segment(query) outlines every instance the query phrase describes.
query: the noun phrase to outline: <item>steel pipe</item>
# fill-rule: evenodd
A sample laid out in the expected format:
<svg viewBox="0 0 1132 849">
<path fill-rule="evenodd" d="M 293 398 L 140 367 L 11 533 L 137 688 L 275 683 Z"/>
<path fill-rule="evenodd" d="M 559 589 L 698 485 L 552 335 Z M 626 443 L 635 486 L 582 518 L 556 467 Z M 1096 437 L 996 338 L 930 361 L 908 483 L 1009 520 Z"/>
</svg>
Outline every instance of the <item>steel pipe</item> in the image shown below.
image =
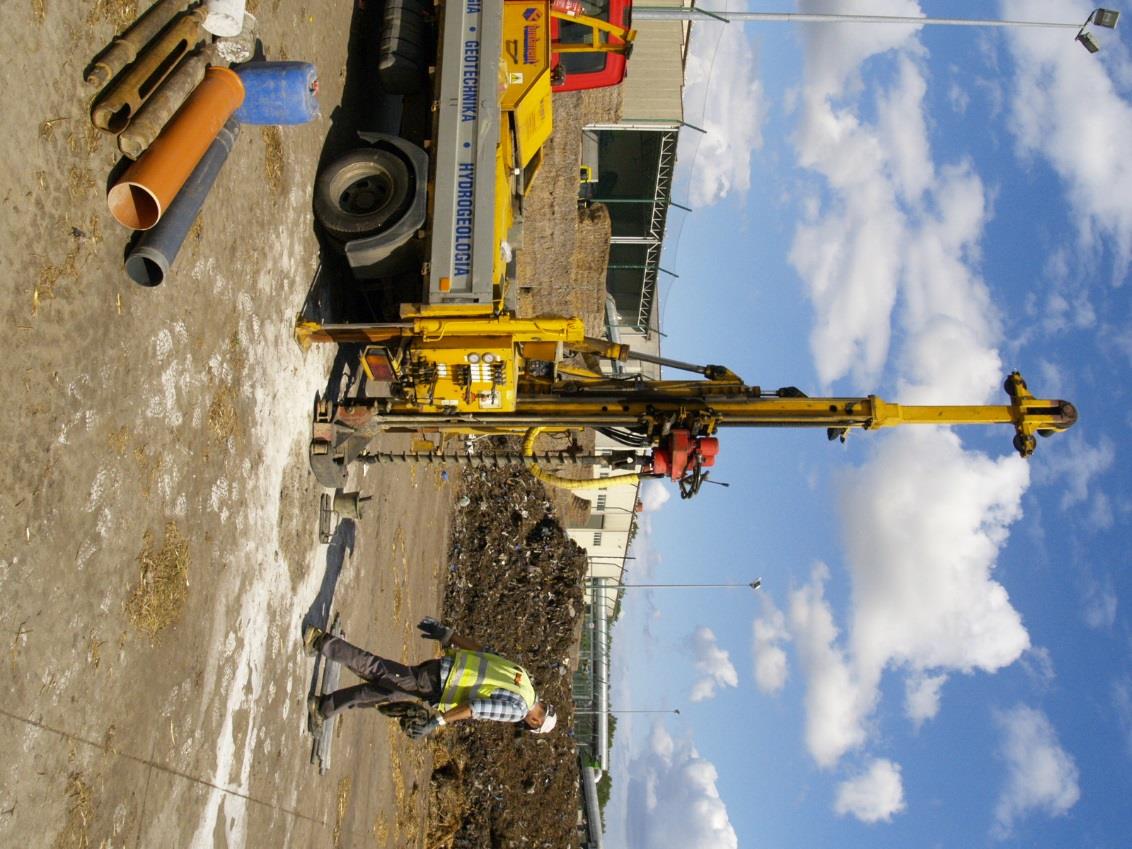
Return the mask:
<svg viewBox="0 0 1132 849">
<path fill-rule="evenodd" d="M 129 124 L 118 136 L 117 142 L 120 151 L 131 160 L 137 160 L 154 140 L 203 79 L 206 68 L 216 55 L 215 49 L 210 46 L 184 60 L 141 109 Z"/>
<path fill-rule="evenodd" d="M 138 54 L 169 21 L 189 4 L 185 0 L 158 0 L 122 33 L 116 36 L 88 68 L 85 77 L 87 85 L 103 87 L 116 75 L 137 58 Z"/>
<path fill-rule="evenodd" d="M 203 10 L 197 9 L 184 14 L 152 41 L 133 64 L 102 95 L 95 103 L 91 111 L 91 121 L 96 128 L 116 135 L 124 130 L 135 114 L 174 69 L 184 56 L 188 55 L 205 37 L 201 25 L 204 14 Z"/>
</svg>

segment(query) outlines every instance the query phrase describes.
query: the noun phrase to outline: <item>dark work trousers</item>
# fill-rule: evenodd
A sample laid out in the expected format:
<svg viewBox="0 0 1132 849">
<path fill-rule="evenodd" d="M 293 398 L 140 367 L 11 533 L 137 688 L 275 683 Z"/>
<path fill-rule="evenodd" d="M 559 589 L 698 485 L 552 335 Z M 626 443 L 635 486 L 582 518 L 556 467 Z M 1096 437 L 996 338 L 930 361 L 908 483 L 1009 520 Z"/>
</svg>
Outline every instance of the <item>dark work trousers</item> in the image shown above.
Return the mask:
<svg viewBox="0 0 1132 849">
<path fill-rule="evenodd" d="M 320 712 L 326 719 L 346 709 L 397 701 L 422 701 L 435 706 L 441 696 L 440 661 L 435 659 L 411 666 L 377 656 L 336 637 L 326 636 L 319 647 L 320 653 L 329 660 L 341 663 L 362 679 L 364 683 L 340 689 L 321 697 Z"/>
</svg>

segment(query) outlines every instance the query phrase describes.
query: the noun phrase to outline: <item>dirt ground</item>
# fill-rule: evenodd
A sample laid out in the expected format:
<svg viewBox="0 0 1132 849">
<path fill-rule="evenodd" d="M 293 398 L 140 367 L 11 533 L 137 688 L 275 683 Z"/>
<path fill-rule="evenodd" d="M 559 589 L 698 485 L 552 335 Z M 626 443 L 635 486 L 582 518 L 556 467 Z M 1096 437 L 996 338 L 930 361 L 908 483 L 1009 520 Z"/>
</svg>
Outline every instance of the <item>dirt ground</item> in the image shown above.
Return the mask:
<svg viewBox="0 0 1132 849">
<path fill-rule="evenodd" d="M 314 60 L 319 70 L 323 116 L 304 127 L 244 128 L 166 284 L 146 290 L 130 282 L 121 269 L 128 235 L 109 217 L 104 199 L 108 176 L 120 161 L 113 140 L 92 130 L 86 118 L 92 91 L 82 83 L 84 65 L 138 12 L 134 2 L 19 0 L 5 7 L 9 83 L 0 94 L 8 129 L 0 136 L 0 270 L 7 281 L 3 306 L 6 365 L 0 376 L 10 413 L 0 421 L 0 644 L 8 697 L 0 705 L 0 846 L 69 847 L 425 846 L 430 748 L 404 739 L 391 721 L 348 715 L 339 726 L 332 771 L 322 777 L 310 763 L 304 704 L 311 683 L 311 663 L 299 650 L 299 621 L 340 611 L 349 638 L 390 656 L 416 660 L 426 655 L 412 623 L 442 607 L 456 479 L 433 470 L 375 470 L 353 482 L 368 496 L 363 519 L 342 524 L 329 546 L 317 540 L 318 497 L 305 457 L 314 393 L 325 387 L 335 351 L 297 348 L 292 325 L 321 261 L 311 222 L 311 189 L 320 158 L 350 134 L 350 3 L 254 2 L 266 58 Z M 559 266 L 526 266 L 528 309 L 545 297 L 551 311 L 574 310 L 575 277 L 557 276 Z M 547 180 L 542 207 L 571 227 L 572 187 L 565 176 Z M 572 248 L 555 261 L 588 276 Z M 533 275 L 554 268 L 553 294 Z"/>
</svg>

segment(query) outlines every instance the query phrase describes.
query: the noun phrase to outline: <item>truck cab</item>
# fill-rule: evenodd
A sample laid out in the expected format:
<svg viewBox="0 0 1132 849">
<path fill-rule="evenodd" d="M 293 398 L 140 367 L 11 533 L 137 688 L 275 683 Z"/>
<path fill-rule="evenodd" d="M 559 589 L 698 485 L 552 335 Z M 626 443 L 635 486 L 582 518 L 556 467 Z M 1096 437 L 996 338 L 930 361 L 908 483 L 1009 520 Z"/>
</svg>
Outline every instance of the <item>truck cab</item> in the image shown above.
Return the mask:
<svg viewBox="0 0 1132 849">
<path fill-rule="evenodd" d="M 631 0 L 554 0 L 552 7 L 551 35 L 553 43 L 552 64 L 555 74 L 554 93 L 607 87 L 619 84 L 626 75 L 632 36 L 631 24 Z M 609 29 L 595 28 L 594 22 L 604 23 Z"/>
</svg>

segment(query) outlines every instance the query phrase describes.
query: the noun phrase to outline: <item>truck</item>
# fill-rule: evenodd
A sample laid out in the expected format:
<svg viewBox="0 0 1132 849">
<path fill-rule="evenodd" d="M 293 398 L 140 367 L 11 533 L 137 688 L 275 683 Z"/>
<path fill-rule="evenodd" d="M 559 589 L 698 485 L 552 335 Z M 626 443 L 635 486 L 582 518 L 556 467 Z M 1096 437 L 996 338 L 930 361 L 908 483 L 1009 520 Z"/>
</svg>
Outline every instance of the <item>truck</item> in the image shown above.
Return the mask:
<svg viewBox="0 0 1132 849">
<path fill-rule="evenodd" d="M 377 73 L 386 92 L 417 100 L 417 109 L 408 108 L 399 133 L 361 132 L 359 145 L 320 170 L 314 193 L 314 217 L 330 243 L 344 254 L 355 279 L 386 280 L 421 275 L 423 287 L 420 300 L 434 306 L 487 304 L 501 297 L 508 264 L 519 241 L 523 198 L 539 170 L 543 146 L 553 131 L 552 91 L 567 79 L 563 57 L 618 56 L 622 63 L 633 32 L 585 15 L 575 0 L 466 0 L 429 7 L 420 0 L 388 0 L 385 7 Z M 612 84 L 621 78 L 582 76 L 569 82 L 567 90 Z M 575 40 L 559 44 L 551 34 L 559 26 Z M 432 119 L 421 122 L 421 100 Z"/>
<path fill-rule="evenodd" d="M 462 0 L 461 5 L 442 7 L 435 67 L 431 134 L 420 142 L 404 136 L 365 134 L 366 146 L 346 155 L 317 178 L 315 211 L 322 228 L 341 245 L 354 275 L 362 279 L 421 278 L 414 294 L 384 321 L 329 323 L 300 319 L 295 331 L 299 343 L 355 344 L 360 353 L 352 371 L 358 377 L 347 395 L 316 399 L 308 457 L 317 479 L 328 488 L 342 487 L 354 462 L 466 463 L 468 454 L 448 450 L 449 437 L 519 437 L 521 448 L 499 450 L 491 462 L 522 463 L 551 485 L 566 480 L 549 467 L 572 463 L 608 464 L 628 476 L 669 477 L 686 499 L 700 491 L 719 455 L 718 431 L 729 426 L 822 428 L 831 439 L 844 439 L 850 431 L 918 424 L 1002 424 L 1014 428 L 1013 447 L 1025 458 L 1033 452 L 1037 439 L 1072 427 L 1078 413 L 1069 401 L 1036 398 L 1017 371 L 1006 377 L 1007 404 L 903 406 L 874 397 L 811 398 L 793 386 L 767 390 L 747 383 L 725 366 L 690 364 L 634 351 L 618 342 L 587 336 L 578 317 L 519 317 L 505 302 L 510 237 L 551 127 L 551 6 L 530 0 Z M 656 380 L 601 369 L 601 362 L 624 363 L 633 359 L 699 375 L 691 380 Z M 424 73 L 410 51 L 389 38 L 382 57 L 394 83 Z M 582 455 L 577 436 L 586 427 L 599 430 L 627 448 L 601 457 Z M 372 439 L 385 431 L 428 435 L 397 456 L 371 450 Z M 569 436 L 568 448 L 548 454 L 536 451 L 537 436 L 548 431 Z M 392 0 L 386 11 L 403 33 L 415 31 L 396 10 L 418 0 Z M 498 76 L 489 57 L 500 57 Z"/>
</svg>

